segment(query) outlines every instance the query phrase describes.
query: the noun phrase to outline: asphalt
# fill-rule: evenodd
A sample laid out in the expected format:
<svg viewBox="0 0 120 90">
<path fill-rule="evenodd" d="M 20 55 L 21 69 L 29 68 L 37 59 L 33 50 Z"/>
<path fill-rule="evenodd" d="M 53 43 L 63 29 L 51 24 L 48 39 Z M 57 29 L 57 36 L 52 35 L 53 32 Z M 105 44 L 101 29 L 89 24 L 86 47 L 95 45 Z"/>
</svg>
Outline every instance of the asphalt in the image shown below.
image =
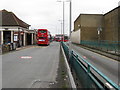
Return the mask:
<svg viewBox="0 0 120 90">
<path fill-rule="evenodd" d="M 120 52 L 117 52 L 116 55 L 114 51 L 109 51 L 99 50 L 98 48 L 98 50 L 94 48 L 89 47 L 77 44 L 74 45 L 76 45 L 83 48 L 91 51 L 102 55 L 107 57 L 111 58 L 120 62 L 120 58 L 119 55 L 120 57 Z M 111 53 L 112 52 L 114 53 Z"/>
<path fill-rule="evenodd" d="M 120 71 L 119 73 L 120 67 L 120 62 L 119 62 L 115 60 L 99 54 L 85 49 L 72 44 L 71 46 L 71 50 L 72 49 L 75 51 L 89 62 L 100 71 L 114 82 L 119 85 L 120 83 L 119 84 L 120 76 Z"/>
<path fill-rule="evenodd" d="M 3 55 L 2 58 L 2 88 L 49 88 L 50 85 L 55 83 L 56 82 L 57 72 L 59 62 L 59 58 L 60 44 L 55 42 L 54 42 L 47 46 L 33 46 L 30 48 L 24 48 L 24 49 L 9 53 Z"/>
</svg>

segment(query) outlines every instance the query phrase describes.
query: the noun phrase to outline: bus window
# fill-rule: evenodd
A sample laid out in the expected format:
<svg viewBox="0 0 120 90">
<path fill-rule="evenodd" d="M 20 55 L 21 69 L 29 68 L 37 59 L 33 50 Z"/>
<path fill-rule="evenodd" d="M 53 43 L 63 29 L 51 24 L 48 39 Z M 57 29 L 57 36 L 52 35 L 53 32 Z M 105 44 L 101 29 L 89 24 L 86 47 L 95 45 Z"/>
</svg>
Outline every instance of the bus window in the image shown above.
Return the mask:
<svg viewBox="0 0 120 90">
<path fill-rule="evenodd" d="M 40 30 L 39 33 L 47 33 L 47 31 L 45 30 Z"/>
<path fill-rule="evenodd" d="M 39 39 L 46 39 L 46 37 L 39 37 Z"/>
</svg>

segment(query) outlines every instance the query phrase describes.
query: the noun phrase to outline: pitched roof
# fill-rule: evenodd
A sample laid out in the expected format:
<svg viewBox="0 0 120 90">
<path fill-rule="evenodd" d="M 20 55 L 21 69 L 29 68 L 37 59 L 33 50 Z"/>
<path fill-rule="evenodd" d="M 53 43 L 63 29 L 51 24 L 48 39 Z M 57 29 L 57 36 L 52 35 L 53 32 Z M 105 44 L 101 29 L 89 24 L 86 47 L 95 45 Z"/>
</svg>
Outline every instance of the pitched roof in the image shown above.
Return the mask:
<svg viewBox="0 0 120 90">
<path fill-rule="evenodd" d="M 24 22 L 17 17 L 14 13 L 10 12 L 9 12 L 6 10 L 1 10 L 0 13 L 2 13 L 2 17 L 0 17 L 0 18 L 2 21 L 2 26 L 20 26 L 26 28 L 28 28 L 30 25 Z"/>
</svg>

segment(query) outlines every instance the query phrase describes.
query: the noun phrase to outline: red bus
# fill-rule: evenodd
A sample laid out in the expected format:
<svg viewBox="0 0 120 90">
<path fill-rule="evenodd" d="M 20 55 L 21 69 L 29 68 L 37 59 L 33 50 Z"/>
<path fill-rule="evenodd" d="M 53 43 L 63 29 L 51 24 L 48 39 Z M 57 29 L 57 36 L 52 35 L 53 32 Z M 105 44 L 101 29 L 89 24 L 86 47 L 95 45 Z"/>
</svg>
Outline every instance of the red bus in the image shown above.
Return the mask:
<svg viewBox="0 0 120 90">
<path fill-rule="evenodd" d="M 54 41 L 60 42 L 63 41 L 63 37 L 64 38 L 64 42 L 67 42 L 68 40 L 68 36 L 66 35 L 60 34 L 56 34 L 54 38 Z"/>
<path fill-rule="evenodd" d="M 38 29 L 37 34 L 37 44 L 40 45 L 49 45 L 50 43 L 50 32 L 46 29 Z"/>
</svg>

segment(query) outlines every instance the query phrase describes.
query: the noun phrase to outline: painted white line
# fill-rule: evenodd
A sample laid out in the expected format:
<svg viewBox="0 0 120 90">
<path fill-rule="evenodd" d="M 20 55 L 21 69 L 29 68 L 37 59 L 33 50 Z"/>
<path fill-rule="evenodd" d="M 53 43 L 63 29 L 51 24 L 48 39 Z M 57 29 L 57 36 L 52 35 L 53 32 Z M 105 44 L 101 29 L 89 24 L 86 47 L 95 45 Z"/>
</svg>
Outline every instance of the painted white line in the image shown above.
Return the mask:
<svg viewBox="0 0 120 90">
<path fill-rule="evenodd" d="M 73 45 L 77 48 L 82 49 L 86 51 L 91 52 L 93 54 L 95 54 L 107 59 L 112 60 L 110 61 L 118 62 L 118 61 L 106 56 L 102 55 L 91 50 L 90 50 L 80 47 Z M 75 49 L 75 51 L 76 51 L 76 50 Z"/>
<path fill-rule="evenodd" d="M 22 56 L 19 58 L 24 59 L 31 59 L 33 57 L 29 56 Z"/>
<path fill-rule="evenodd" d="M 82 57 L 85 59 L 87 59 L 87 57 L 85 56 Z"/>
<path fill-rule="evenodd" d="M 72 90 L 77 90 L 76 87 L 75 82 L 70 69 L 67 59 L 65 55 L 65 53 L 62 46 L 61 47 L 65 61 L 66 67 L 67 67 L 67 71 L 70 81 L 72 89 L 73 87 L 74 89 Z"/>
</svg>

